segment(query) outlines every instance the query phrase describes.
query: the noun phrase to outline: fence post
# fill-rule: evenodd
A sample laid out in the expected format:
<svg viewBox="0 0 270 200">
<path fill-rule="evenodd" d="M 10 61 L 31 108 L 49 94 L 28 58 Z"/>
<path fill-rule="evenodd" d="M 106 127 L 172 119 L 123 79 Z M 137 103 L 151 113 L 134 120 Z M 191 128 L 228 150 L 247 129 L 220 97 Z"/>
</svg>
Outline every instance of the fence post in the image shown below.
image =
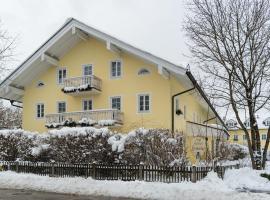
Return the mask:
<svg viewBox="0 0 270 200">
<path fill-rule="evenodd" d="M 19 162 L 16 162 L 16 173 L 20 172 L 19 171 Z"/>
<path fill-rule="evenodd" d="M 7 166 L 7 170 L 10 171 L 11 166 L 10 168 L 10 162 L 8 162 Z"/>
<path fill-rule="evenodd" d="M 96 164 L 94 162 L 92 165 L 92 178 L 95 179 L 96 179 Z"/>
<path fill-rule="evenodd" d="M 55 163 L 53 162 L 54 163 L 50 163 L 52 164 L 51 167 L 51 175 L 49 176 L 54 177 L 55 175 Z"/>
<path fill-rule="evenodd" d="M 240 168 L 240 164 L 236 164 L 236 169 L 239 169 Z"/>
<path fill-rule="evenodd" d="M 196 166 L 193 165 L 191 169 L 191 182 L 196 183 L 197 179 L 196 181 Z"/>
<path fill-rule="evenodd" d="M 144 166 L 140 164 L 139 167 L 139 180 L 142 181 L 144 179 L 143 174 L 143 170 Z"/>
</svg>

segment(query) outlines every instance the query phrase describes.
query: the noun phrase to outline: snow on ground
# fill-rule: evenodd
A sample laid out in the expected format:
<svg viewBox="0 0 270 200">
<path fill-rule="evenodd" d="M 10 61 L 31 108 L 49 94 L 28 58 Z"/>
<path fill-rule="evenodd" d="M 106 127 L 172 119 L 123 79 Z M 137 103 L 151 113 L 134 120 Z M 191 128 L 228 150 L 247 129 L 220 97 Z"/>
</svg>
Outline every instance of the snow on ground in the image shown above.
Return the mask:
<svg viewBox="0 0 270 200">
<path fill-rule="evenodd" d="M 258 170 L 253 170 L 250 168 L 246 167 L 244 168 L 236 169 L 232 170 L 228 170 L 225 174 L 224 181 L 226 185 L 230 188 L 235 189 L 243 189 L 247 188 L 247 189 L 267 191 L 270 193 L 270 181 L 267 179 L 260 176 L 261 173 L 266 173 L 270 174 L 270 169 L 260 171 Z"/>
<path fill-rule="evenodd" d="M 270 199 L 270 195 L 265 194 L 245 193 L 240 193 L 232 189 L 237 186 L 229 187 L 228 183 L 230 177 L 234 174 L 230 172 L 224 182 L 218 178 L 214 172 L 210 172 L 205 179 L 197 183 L 185 182 L 168 184 L 164 183 L 143 182 L 139 181 L 130 182 L 116 181 L 98 181 L 90 178 L 86 179 L 82 178 L 55 178 L 30 174 L 17 174 L 13 172 L 0 172 L 0 188 L 21 189 L 26 189 L 51 192 L 76 194 L 87 195 L 122 197 L 129 197 L 145 199 L 170 200 L 182 199 L 185 200 L 205 199 L 210 200 L 243 200 L 241 199 L 250 200 L 263 200 Z M 242 175 L 245 171 L 236 174 L 237 176 Z"/>
</svg>

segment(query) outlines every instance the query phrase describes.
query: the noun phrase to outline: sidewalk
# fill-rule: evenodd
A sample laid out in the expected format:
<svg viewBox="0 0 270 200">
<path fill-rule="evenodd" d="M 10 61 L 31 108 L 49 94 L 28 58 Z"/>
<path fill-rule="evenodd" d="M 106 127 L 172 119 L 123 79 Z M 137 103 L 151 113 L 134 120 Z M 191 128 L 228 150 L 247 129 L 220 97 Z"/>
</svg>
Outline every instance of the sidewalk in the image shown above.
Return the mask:
<svg viewBox="0 0 270 200">
<path fill-rule="evenodd" d="M 108 197 L 102 197 L 88 196 L 74 195 L 62 194 L 52 193 L 33 191 L 22 190 L 6 189 L 0 189 L 0 200 L 46 200 L 50 199 L 53 200 L 136 200 L 134 199 L 126 198 L 122 198 L 116 197 L 118 198 Z"/>
</svg>

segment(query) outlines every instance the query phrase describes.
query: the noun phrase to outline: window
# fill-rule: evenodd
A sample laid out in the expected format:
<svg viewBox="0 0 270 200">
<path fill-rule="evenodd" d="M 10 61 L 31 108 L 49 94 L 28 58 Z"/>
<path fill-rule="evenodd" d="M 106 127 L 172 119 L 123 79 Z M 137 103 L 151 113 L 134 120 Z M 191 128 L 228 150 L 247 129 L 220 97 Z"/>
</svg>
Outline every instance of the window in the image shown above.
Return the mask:
<svg viewBox="0 0 270 200">
<path fill-rule="evenodd" d="M 263 124 L 266 126 L 270 126 L 270 118 L 267 118 L 267 119 L 263 121 Z"/>
<path fill-rule="evenodd" d="M 93 74 L 93 72 L 92 65 L 88 64 L 87 65 L 83 65 L 83 76 L 89 76 Z"/>
<path fill-rule="evenodd" d="M 45 85 L 44 84 L 42 81 L 38 81 L 37 86 L 37 87 L 41 87 Z"/>
<path fill-rule="evenodd" d="M 262 134 L 262 140 L 266 140 L 267 136 L 266 134 Z"/>
<path fill-rule="evenodd" d="M 238 141 L 238 135 L 234 135 L 234 136 L 233 140 L 236 141 Z"/>
<path fill-rule="evenodd" d="M 138 75 L 145 75 L 150 74 L 150 71 L 148 69 L 144 68 L 143 68 L 138 71 Z"/>
<path fill-rule="evenodd" d="M 247 127 L 250 127 L 250 123 L 251 122 L 247 121 L 245 123 L 244 121 L 244 125 Z"/>
<path fill-rule="evenodd" d="M 58 113 L 62 113 L 66 112 L 66 102 L 58 102 Z"/>
<path fill-rule="evenodd" d="M 149 112 L 150 110 L 150 96 L 147 94 L 141 94 L 143 95 L 138 95 L 138 111 L 141 112 Z"/>
<path fill-rule="evenodd" d="M 92 100 L 83 100 L 83 109 L 84 111 L 91 110 L 92 110 L 93 106 L 92 108 L 93 104 L 92 106 Z"/>
<path fill-rule="evenodd" d="M 121 97 L 111 97 L 111 107 L 112 109 L 116 109 L 121 110 Z"/>
<path fill-rule="evenodd" d="M 65 79 L 66 79 L 67 75 L 67 72 L 65 68 L 60 68 L 62 69 L 58 69 L 58 77 L 57 75 L 58 79 L 58 84 L 63 84 Z"/>
<path fill-rule="evenodd" d="M 43 103 L 39 103 L 38 105 L 37 103 L 36 110 L 36 117 L 39 118 L 44 118 L 44 104 Z"/>
<path fill-rule="evenodd" d="M 122 74 L 121 69 L 121 62 L 119 61 L 112 61 L 111 64 L 111 77 L 113 78 L 117 78 L 121 77 Z"/>
</svg>

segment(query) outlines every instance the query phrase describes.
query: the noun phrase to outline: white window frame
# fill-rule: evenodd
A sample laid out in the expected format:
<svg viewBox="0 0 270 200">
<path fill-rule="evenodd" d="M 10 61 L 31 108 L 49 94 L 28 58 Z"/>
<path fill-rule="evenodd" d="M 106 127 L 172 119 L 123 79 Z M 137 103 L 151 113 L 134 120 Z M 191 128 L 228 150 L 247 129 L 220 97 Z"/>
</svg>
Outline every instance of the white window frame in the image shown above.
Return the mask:
<svg viewBox="0 0 270 200">
<path fill-rule="evenodd" d="M 58 67 L 57 70 L 57 74 L 56 72 L 57 78 L 57 84 L 59 85 L 63 85 L 64 83 L 64 79 L 66 79 L 68 76 L 67 68 L 65 67 Z M 59 74 L 60 71 L 62 71 L 65 70 L 66 72 L 66 77 L 65 78 L 61 78 L 63 79 L 62 82 L 63 83 L 60 83 Z"/>
<path fill-rule="evenodd" d="M 120 95 L 116 96 L 112 96 L 109 98 L 110 104 L 110 108 L 113 109 L 112 104 L 112 99 L 116 98 L 120 98 L 120 112 L 122 109 L 122 96 Z"/>
<path fill-rule="evenodd" d="M 61 103 L 65 103 L 65 112 L 60 112 L 62 113 L 66 113 L 67 111 L 67 102 L 65 101 L 57 101 L 57 107 L 56 105 L 57 111 L 56 112 L 60 114 L 59 109 L 59 104 Z"/>
<path fill-rule="evenodd" d="M 44 119 L 45 115 L 45 104 L 43 103 L 37 103 L 36 106 L 36 119 Z M 43 106 L 43 116 L 41 116 L 41 110 L 40 112 L 40 116 L 38 116 L 38 112 L 39 106 Z"/>
<path fill-rule="evenodd" d="M 267 138 L 267 134 L 262 134 L 262 136 L 261 140 L 266 140 Z M 263 138 L 263 136 L 264 136 L 264 137 Z"/>
<path fill-rule="evenodd" d="M 141 94 L 137 94 L 137 112 L 140 113 L 151 113 L 152 100 L 151 95 L 150 93 L 139 93 Z M 140 107 L 140 96 L 146 96 L 148 95 L 149 97 L 149 110 L 142 110 L 141 112 Z M 144 106 L 145 108 L 145 105 Z"/>
<path fill-rule="evenodd" d="M 94 68 L 93 64 L 83 64 L 82 67 L 82 76 L 89 76 L 94 75 Z M 91 72 L 93 72 L 89 75 L 85 75 L 85 67 L 88 67 L 91 66 Z"/>
<path fill-rule="evenodd" d="M 110 79 L 118 79 L 122 78 L 123 74 L 123 64 L 122 60 L 116 59 L 118 60 L 111 60 L 109 66 Z M 112 63 L 115 62 L 119 62 L 120 64 L 120 75 L 118 76 L 119 75 L 113 76 L 112 73 Z M 117 68 L 115 69 L 117 70 Z M 116 72 L 117 75 L 117 71 Z"/>
<path fill-rule="evenodd" d="M 82 99 L 82 110 L 84 111 L 88 111 L 93 110 L 93 104 L 93 99 Z M 90 109 L 85 110 L 84 107 L 84 102 L 86 101 L 91 101 L 91 106 L 92 108 Z"/>
</svg>

